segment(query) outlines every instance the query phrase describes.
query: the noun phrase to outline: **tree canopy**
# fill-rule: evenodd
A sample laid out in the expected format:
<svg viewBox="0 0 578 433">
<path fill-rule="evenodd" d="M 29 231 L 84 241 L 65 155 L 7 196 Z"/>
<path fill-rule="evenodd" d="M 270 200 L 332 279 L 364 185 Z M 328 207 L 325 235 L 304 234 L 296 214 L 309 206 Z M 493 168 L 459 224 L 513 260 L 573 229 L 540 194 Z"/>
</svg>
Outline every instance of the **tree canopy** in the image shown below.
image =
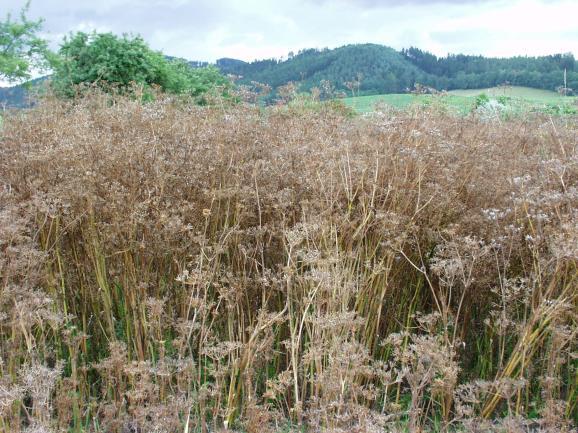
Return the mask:
<svg viewBox="0 0 578 433">
<path fill-rule="evenodd" d="M 29 2 L 20 12 L 16 20 L 9 13 L 4 20 L 0 22 L 0 78 L 12 82 L 30 79 L 32 70 L 44 70 L 49 66 L 50 54 L 45 40 L 37 35 L 41 31 L 43 20 L 32 21 L 26 17 L 29 7 Z"/>
<path fill-rule="evenodd" d="M 55 67 L 55 73 L 52 80 L 53 86 L 58 93 L 67 96 L 74 96 L 79 84 L 96 84 L 107 90 L 114 87 L 123 92 L 130 91 L 135 84 L 147 87 L 157 86 L 163 91 L 176 94 L 184 94 L 200 97 L 213 89 L 220 87 L 227 88 L 230 82 L 214 67 L 193 68 L 181 59 L 169 59 L 159 52 L 150 49 L 141 36 L 118 36 L 111 33 L 90 33 L 79 32 L 66 38 L 59 51 L 59 60 Z"/>
</svg>

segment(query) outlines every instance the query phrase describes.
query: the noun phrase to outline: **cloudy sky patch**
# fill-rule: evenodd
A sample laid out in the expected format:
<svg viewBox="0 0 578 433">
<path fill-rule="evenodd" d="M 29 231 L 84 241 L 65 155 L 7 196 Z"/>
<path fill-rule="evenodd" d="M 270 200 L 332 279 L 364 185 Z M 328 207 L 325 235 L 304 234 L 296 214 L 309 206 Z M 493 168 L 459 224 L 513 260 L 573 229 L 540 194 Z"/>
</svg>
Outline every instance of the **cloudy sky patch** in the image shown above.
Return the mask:
<svg viewBox="0 0 578 433">
<path fill-rule="evenodd" d="M 44 33 L 55 49 L 68 32 L 93 30 L 140 34 L 154 48 L 167 54 L 194 60 L 213 61 L 221 57 L 231 57 L 246 60 L 286 56 L 288 52 L 306 48 L 331 48 L 350 43 L 378 43 L 399 49 L 413 45 L 440 55 L 451 53 L 479 54 L 489 56 L 538 55 L 571 52 L 578 57 L 578 0 L 287 0 L 280 2 L 256 0 L 92 0 L 32 0 L 29 16 L 45 18 Z M 1 10 L 17 12 L 26 0 L 0 0 Z"/>
</svg>

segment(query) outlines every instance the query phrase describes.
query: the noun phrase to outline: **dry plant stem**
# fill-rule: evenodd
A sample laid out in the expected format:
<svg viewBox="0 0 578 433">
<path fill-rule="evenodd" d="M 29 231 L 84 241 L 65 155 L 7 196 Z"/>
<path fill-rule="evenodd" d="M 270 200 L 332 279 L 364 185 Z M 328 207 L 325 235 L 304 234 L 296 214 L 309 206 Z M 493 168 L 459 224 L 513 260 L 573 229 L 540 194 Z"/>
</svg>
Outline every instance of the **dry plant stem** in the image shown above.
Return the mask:
<svg viewBox="0 0 578 433">
<path fill-rule="evenodd" d="M 464 431 L 514 431 L 527 427 L 531 415 L 548 431 L 571 431 L 578 402 L 576 371 L 578 221 L 578 120 L 533 116 L 494 121 L 473 115 L 460 119 L 435 110 L 387 111 L 355 117 L 337 102 L 311 101 L 295 95 L 296 86 L 289 86 L 286 106 L 259 108 L 240 104 L 199 107 L 160 95 L 150 104 L 98 93 L 71 102 L 47 99 L 27 112 L 6 113 L 0 144 L 0 432 L 66 431 L 87 432 L 255 430 L 269 432 L 291 423 L 312 431 L 429 431 L 439 427 Z"/>
</svg>

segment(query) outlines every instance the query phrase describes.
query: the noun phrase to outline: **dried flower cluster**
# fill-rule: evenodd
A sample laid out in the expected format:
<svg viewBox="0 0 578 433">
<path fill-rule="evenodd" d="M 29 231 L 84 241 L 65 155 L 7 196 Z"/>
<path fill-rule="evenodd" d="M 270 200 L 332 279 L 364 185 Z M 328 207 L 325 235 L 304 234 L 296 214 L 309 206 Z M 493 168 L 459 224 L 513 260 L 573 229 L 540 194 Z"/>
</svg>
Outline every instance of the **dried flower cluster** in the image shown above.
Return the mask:
<svg viewBox="0 0 578 433">
<path fill-rule="evenodd" d="M 356 119 L 333 103 L 281 106 L 264 110 L 253 107 L 190 107 L 164 98 L 148 104 L 96 94 L 74 102 L 45 101 L 36 108 L 6 116 L 0 142 L 0 432 L 209 432 L 223 429 L 262 433 L 302 428 L 326 432 L 435 431 L 571 431 L 578 414 L 578 122 L 574 119 L 524 118 L 499 123 L 474 117 L 458 118 L 431 111 L 383 113 Z"/>
</svg>

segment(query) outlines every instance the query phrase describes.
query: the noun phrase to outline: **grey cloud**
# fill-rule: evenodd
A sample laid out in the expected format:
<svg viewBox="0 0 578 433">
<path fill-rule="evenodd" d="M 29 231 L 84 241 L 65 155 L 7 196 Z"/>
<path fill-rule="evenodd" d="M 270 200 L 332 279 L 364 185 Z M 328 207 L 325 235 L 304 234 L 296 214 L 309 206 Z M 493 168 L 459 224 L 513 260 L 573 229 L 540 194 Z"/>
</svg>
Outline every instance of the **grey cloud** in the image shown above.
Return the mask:
<svg viewBox="0 0 578 433">
<path fill-rule="evenodd" d="M 482 41 L 495 40 L 499 36 L 492 32 L 483 30 L 476 29 L 476 30 L 454 30 L 439 32 L 430 32 L 430 38 L 434 41 L 446 45 L 451 45 L 458 44 L 462 45 L 476 41 Z"/>
<path fill-rule="evenodd" d="M 306 0 L 311 3 L 323 5 L 330 3 L 337 3 L 372 8 L 400 7 L 407 6 L 427 6 L 444 4 L 451 5 L 473 5 L 483 3 L 491 3 L 497 0 Z"/>
<path fill-rule="evenodd" d="M 286 0 L 282 2 L 270 2 L 265 0 L 141 0 L 65 0 L 32 0 L 30 14 L 34 17 L 45 17 L 45 32 L 53 39 L 55 47 L 59 39 L 70 31 L 93 28 L 109 30 L 115 33 L 139 33 L 156 49 L 160 49 L 169 54 L 197 60 L 214 60 L 219 57 L 237 57 L 245 59 L 282 56 L 293 50 L 311 47 L 333 47 L 349 43 L 373 42 L 400 48 L 414 45 L 441 54 L 458 51 L 481 53 L 495 52 L 500 43 L 500 34 L 508 31 L 493 29 L 491 35 L 483 30 L 492 23 L 476 17 L 480 14 L 504 10 L 522 0 Z M 571 24 L 565 27 L 546 31 L 536 30 L 545 40 L 559 41 L 564 31 L 566 40 L 578 47 L 578 38 Z M 511 37 L 509 50 L 523 54 L 534 47 L 518 43 Z M 533 4 L 552 5 L 561 3 L 565 0 L 534 0 Z M 10 6 L 15 12 L 26 0 L 13 0 Z M 566 0 L 567 5 L 578 13 L 577 4 Z M 458 28 L 443 28 L 458 23 Z M 517 15 L 512 22 L 520 23 Z"/>
<path fill-rule="evenodd" d="M 58 32 L 66 32 L 75 28 L 79 23 L 88 22 L 103 26 L 109 27 L 117 32 L 138 32 L 147 33 L 159 26 L 172 29 L 177 28 L 190 27 L 202 31 L 207 29 L 213 19 L 218 16 L 221 11 L 216 2 L 198 2 L 185 4 L 169 5 L 155 2 L 119 0 L 112 2 L 108 2 L 105 8 L 100 7 L 98 2 L 79 2 L 72 4 L 66 1 L 56 0 L 56 1 L 32 3 L 31 10 L 32 15 L 45 18 L 46 28 Z"/>
</svg>

